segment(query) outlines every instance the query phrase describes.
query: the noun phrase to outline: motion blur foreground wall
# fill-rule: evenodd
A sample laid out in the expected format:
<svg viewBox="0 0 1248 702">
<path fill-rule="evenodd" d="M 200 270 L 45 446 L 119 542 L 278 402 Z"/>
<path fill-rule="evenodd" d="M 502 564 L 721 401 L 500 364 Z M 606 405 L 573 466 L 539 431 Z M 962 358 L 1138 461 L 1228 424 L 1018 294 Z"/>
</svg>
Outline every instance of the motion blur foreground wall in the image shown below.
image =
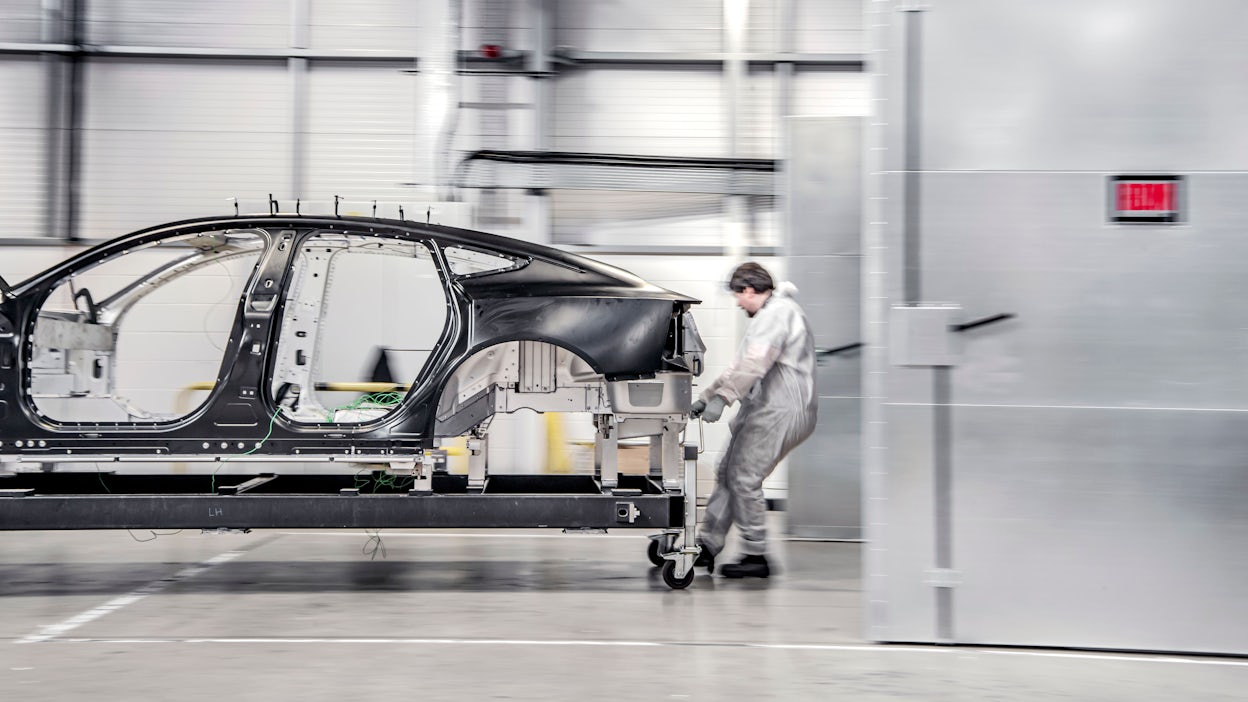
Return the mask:
<svg viewBox="0 0 1248 702">
<path fill-rule="evenodd" d="M 1248 141 L 1239 122 L 1248 106 L 1248 46 L 1241 39 L 1248 6 L 1229 0 L 1040 3 L 954 0 L 928 3 L 870 2 L 880 103 L 869 137 L 868 233 L 864 248 L 864 329 L 868 336 L 864 425 L 869 635 L 876 640 L 1248 653 L 1248 606 L 1239 592 L 1248 576 L 1248 356 L 1248 236 Z M 1116 223 L 1113 176 L 1178 176 L 1177 223 Z M 1002 314 L 1015 317 L 958 333 L 947 328 Z"/>
</svg>

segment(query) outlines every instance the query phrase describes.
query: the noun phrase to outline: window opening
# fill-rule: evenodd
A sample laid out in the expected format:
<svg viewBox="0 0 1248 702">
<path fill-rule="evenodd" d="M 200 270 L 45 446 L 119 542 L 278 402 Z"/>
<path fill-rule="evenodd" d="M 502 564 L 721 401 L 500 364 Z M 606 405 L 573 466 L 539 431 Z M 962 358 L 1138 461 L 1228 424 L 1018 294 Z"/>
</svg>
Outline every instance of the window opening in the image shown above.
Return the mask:
<svg viewBox="0 0 1248 702">
<path fill-rule="evenodd" d="M 37 314 L 29 366 L 31 370 L 30 393 L 37 411 L 50 419 L 65 423 L 150 423 L 175 420 L 187 416 L 206 400 L 221 369 L 242 294 L 266 246 L 263 234 L 253 230 L 223 230 L 174 237 L 138 247 L 72 273 L 54 289 Z"/>
<path fill-rule="evenodd" d="M 429 248 L 423 243 L 381 236 L 322 232 L 307 238 L 296 254 L 291 282 L 287 290 L 271 390 L 285 418 L 302 423 L 364 423 L 392 413 L 419 381 L 447 324 L 447 300 L 444 285 Z"/>
<path fill-rule="evenodd" d="M 517 259 L 499 254 L 483 252 L 458 246 L 449 246 L 443 250 L 452 273 L 458 276 L 497 272 L 518 268 L 521 264 Z"/>
</svg>

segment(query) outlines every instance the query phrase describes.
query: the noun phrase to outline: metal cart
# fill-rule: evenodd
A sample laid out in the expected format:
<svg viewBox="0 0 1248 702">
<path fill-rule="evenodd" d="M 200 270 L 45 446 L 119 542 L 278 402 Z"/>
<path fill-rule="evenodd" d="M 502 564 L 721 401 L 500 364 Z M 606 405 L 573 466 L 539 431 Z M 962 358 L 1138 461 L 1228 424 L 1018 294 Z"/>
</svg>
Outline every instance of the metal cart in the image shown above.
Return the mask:
<svg viewBox="0 0 1248 702">
<path fill-rule="evenodd" d="M 697 446 L 677 445 L 680 451 L 653 450 L 649 475 L 618 475 L 613 460 L 601 460 L 614 449 L 614 441 L 596 447 L 598 470 L 595 475 L 486 475 L 482 458 L 473 463 L 469 475 L 449 474 L 444 457 L 432 450 L 406 462 L 393 455 L 302 456 L 298 459 L 365 465 L 357 474 L 320 475 L 275 473 L 171 475 L 125 474 L 106 469 L 111 465 L 179 462 L 220 463 L 239 456 L 207 455 L 93 456 L 98 472 L 53 472 L 54 464 L 85 459 L 74 456 L 49 457 L 48 463 L 0 462 L 0 530 L 153 529 L 233 530 L 311 528 L 552 528 L 588 532 L 622 528 L 656 530 L 647 552 L 669 587 L 682 590 L 693 582 L 696 539 Z M 266 456 L 247 456 L 248 463 L 265 462 Z M 484 456 L 484 446 L 477 446 L 474 456 Z M 676 452 L 683 460 L 662 460 Z M 271 457 L 274 463 L 290 457 Z"/>
</svg>

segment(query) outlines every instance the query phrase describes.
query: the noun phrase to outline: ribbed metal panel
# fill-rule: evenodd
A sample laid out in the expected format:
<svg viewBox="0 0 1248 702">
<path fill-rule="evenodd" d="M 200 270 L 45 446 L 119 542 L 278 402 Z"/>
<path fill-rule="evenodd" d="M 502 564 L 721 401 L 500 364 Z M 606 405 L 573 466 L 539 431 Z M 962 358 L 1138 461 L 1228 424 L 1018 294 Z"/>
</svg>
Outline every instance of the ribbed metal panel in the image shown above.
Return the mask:
<svg viewBox="0 0 1248 702">
<path fill-rule="evenodd" d="M 0 163 L 0 190 L 3 194 L 0 198 L 0 237 L 36 237 L 42 235 L 44 182 L 45 178 L 44 153 L 47 131 L 42 129 L 24 129 L 0 128 L 0 151 L 4 156 Z"/>
<path fill-rule="evenodd" d="M 47 128 L 43 121 L 46 86 L 43 67 L 39 58 L 21 57 L 7 57 L 0 61 L 0 95 L 13 99 L 0 99 L 0 237 L 34 237 L 43 235 L 45 189 Z"/>
<path fill-rule="evenodd" d="M 41 0 L 6 0 L 0 7 L 0 42 L 36 42 L 41 40 L 42 17 Z"/>
<path fill-rule="evenodd" d="M 227 197 L 287 196 L 290 182 L 290 114 L 288 80 L 284 64 L 257 64 L 227 61 L 133 61 L 111 60 L 90 63 L 86 81 L 88 109 L 84 133 L 82 237 L 106 237 L 162 221 L 228 211 Z M 176 99 L 170 99 L 170 86 L 176 86 Z"/>
<path fill-rule="evenodd" d="M 565 45 L 587 50 L 610 51 L 718 51 L 722 48 L 723 0 L 683 0 L 677 5 L 653 2 L 585 2 L 581 0 L 559 0 L 555 13 L 556 25 L 555 29 L 556 45 Z"/>
<path fill-rule="evenodd" d="M 400 183 L 431 181 L 431 145 L 425 132 L 417 133 L 418 103 L 416 77 L 387 66 L 367 66 L 314 63 L 309 72 L 309 108 L 307 113 L 306 198 L 326 199 L 336 195 L 359 199 L 410 199 L 414 192 Z"/>
<path fill-rule="evenodd" d="M 722 74 L 716 70 L 647 70 L 614 69 L 600 71 L 570 73 L 555 84 L 554 150 L 570 151 L 692 156 L 725 156 L 726 141 Z"/>
<path fill-rule="evenodd" d="M 268 48 L 289 46 L 291 17 L 290 0 L 214 0 L 210 2 L 169 2 L 162 0 L 93 0 L 87 3 L 87 35 L 89 43 L 195 47 L 235 47 Z"/>
<path fill-rule="evenodd" d="M 741 108 L 738 118 L 740 131 L 737 137 L 738 158 L 769 158 L 773 159 L 778 157 L 777 103 L 778 97 L 778 82 L 772 71 L 752 71 L 747 74 L 744 82 Z"/>
<path fill-rule="evenodd" d="M 863 73 L 798 71 L 794 77 L 793 114 L 799 116 L 867 116 L 871 109 L 871 92 L 870 75 Z"/>
<path fill-rule="evenodd" d="M 779 0 L 751 0 L 748 4 L 748 12 L 746 40 L 746 50 L 753 52 L 765 52 L 776 51 L 782 48 L 780 39 L 778 35 L 780 18 L 778 14 L 780 6 Z"/>
<path fill-rule="evenodd" d="M 843 52 L 860 52 L 864 50 L 863 11 L 863 0 L 792 0 L 794 7 L 794 50 L 800 53 Z"/>
<path fill-rule="evenodd" d="M 431 27 L 429 20 L 434 3 L 430 0 L 368 0 L 368 3 L 340 2 L 310 2 L 309 34 L 311 47 L 319 49 L 356 49 L 417 51 L 422 45 L 422 34 Z"/>
<path fill-rule="evenodd" d="M 43 66 L 38 58 L 28 57 L 7 56 L 0 60 L 0 96 L 5 96 L 0 101 L 0 128 L 15 129 L 33 129 L 45 127 L 43 116 L 45 94 Z"/>
<path fill-rule="evenodd" d="M 517 42 L 528 37 L 527 30 L 531 25 L 533 2 L 516 2 L 512 0 L 470 0 L 462 4 L 462 16 L 460 28 L 462 41 L 460 47 L 466 49 L 472 49 L 484 44 L 500 45 L 508 49 L 518 48 Z"/>
</svg>

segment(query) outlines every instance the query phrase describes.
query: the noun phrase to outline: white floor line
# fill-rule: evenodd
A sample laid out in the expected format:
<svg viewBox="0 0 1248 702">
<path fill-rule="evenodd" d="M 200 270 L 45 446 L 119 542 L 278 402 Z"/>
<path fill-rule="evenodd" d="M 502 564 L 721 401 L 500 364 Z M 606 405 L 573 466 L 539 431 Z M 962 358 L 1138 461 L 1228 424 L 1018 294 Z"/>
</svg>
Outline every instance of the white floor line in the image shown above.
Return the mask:
<svg viewBox="0 0 1248 702">
<path fill-rule="evenodd" d="M 346 638 L 313 637 L 267 638 L 59 638 L 54 643 L 91 644 L 303 644 L 324 645 L 347 644 L 386 645 L 547 646 L 572 647 L 679 648 L 730 648 L 843 652 L 863 652 L 881 654 L 916 653 L 949 656 L 1004 656 L 1073 659 L 1082 660 L 1216 666 L 1248 667 L 1248 659 L 1205 658 L 1162 655 L 1064 652 L 1060 651 L 1011 650 L 958 646 L 912 646 L 727 642 L 572 640 L 367 637 Z"/>
<path fill-rule="evenodd" d="M 1022 409 L 1090 410 L 1124 410 L 1147 411 L 1176 412 L 1232 412 L 1241 413 L 1248 412 L 1246 408 L 1218 407 L 1203 408 L 1199 407 L 1137 406 L 1104 406 L 1058 405 L 961 403 L 947 403 L 947 406 L 963 408 Z M 936 405 L 932 403 L 912 402 L 885 402 L 885 406 L 910 407 L 931 407 Z"/>
<path fill-rule="evenodd" d="M 388 532 L 382 528 L 381 533 L 382 539 L 397 538 L 448 538 L 491 539 L 625 539 L 637 540 L 649 539 L 651 532 L 626 535 L 616 534 L 565 534 L 561 533 L 551 534 L 466 533 L 430 533 Z M 324 536 L 358 538 L 362 535 L 371 536 L 372 530 L 366 532 L 354 531 L 331 532 L 315 531 L 291 531 L 275 532 L 281 536 Z M 864 543 L 863 539 L 845 539 L 814 537 L 799 537 L 777 536 L 775 540 L 785 542 L 844 543 Z"/>
<path fill-rule="evenodd" d="M 480 533 L 427 533 L 389 532 L 383 529 L 381 533 L 382 538 L 457 538 L 500 539 L 566 539 L 589 538 L 599 539 L 603 538 L 622 539 L 647 539 L 649 535 L 640 533 L 631 535 L 609 534 L 534 534 Z M 283 536 L 328 536 L 358 538 L 363 533 L 359 531 L 333 532 L 311 531 L 276 532 Z M 363 535 L 371 535 L 373 530 L 369 530 Z"/>
<path fill-rule="evenodd" d="M 214 567 L 243 555 L 244 551 L 229 551 L 177 572 L 173 576 L 152 582 L 131 592 L 56 624 L 43 626 L 36 632 L 17 640 L 18 644 L 44 642 L 60 636 L 79 627 L 161 591 L 175 583 L 195 577 Z"/>
</svg>

